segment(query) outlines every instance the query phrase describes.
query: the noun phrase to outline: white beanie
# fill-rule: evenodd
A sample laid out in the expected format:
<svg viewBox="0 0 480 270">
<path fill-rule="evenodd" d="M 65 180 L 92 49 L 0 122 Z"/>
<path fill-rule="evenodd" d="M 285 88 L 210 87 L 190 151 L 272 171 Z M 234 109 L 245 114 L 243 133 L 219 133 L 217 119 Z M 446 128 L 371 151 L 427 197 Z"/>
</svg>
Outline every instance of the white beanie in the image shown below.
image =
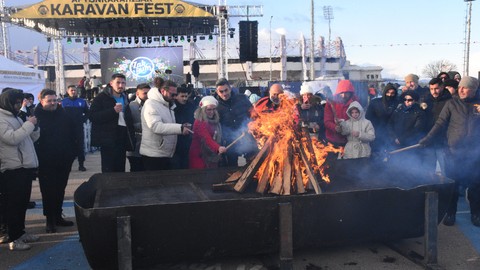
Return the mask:
<svg viewBox="0 0 480 270">
<path fill-rule="evenodd" d="M 300 95 L 309 94 L 307 93 L 314 94 L 314 93 L 312 89 L 309 85 L 303 85 L 301 86 Z"/>
<path fill-rule="evenodd" d="M 245 90 L 244 94 L 248 97 L 252 94 L 250 90 L 248 89 L 246 90 Z"/>
<path fill-rule="evenodd" d="M 200 107 L 205 107 L 209 105 L 213 105 L 218 106 L 218 101 L 212 96 L 206 96 L 202 98 L 199 104 Z"/>
</svg>

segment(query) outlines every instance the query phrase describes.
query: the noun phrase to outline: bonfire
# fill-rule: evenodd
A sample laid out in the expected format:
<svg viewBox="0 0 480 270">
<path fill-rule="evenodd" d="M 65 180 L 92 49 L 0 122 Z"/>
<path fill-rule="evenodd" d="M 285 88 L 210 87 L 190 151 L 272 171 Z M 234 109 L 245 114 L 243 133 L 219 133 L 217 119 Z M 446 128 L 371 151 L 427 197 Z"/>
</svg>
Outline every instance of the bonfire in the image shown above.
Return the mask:
<svg viewBox="0 0 480 270">
<path fill-rule="evenodd" d="M 275 112 L 256 112 L 253 121 L 249 123 L 249 132 L 253 135 L 257 142 L 260 150 L 256 157 L 241 171 L 237 172 L 226 180 L 227 184 L 233 186 L 236 191 L 243 192 L 249 183 L 254 179 L 258 181 L 256 190 L 260 193 L 272 193 L 282 195 L 299 194 L 304 193 L 308 190 L 314 190 L 317 194 L 321 193 L 321 184 L 326 184 L 331 181 L 325 171 L 327 167 L 326 160 L 329 152 L 340 153 L 343 149 L 336 148 L 332 145 L 319 142 L 316 136 L 311 136 L 308 130 L 308 123 L 299 123 L 295 106 L 295 99 L 290 98 L 286 95 L 281 95 L 281 104 Z"/>
</svg>

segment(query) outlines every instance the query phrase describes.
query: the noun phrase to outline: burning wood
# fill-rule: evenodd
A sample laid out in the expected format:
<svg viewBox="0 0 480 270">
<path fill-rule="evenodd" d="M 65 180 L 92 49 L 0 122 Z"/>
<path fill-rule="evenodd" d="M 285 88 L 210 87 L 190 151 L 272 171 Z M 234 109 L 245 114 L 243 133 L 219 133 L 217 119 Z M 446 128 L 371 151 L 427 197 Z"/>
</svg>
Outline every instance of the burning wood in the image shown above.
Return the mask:
<svg viewBox="0 0 480 270">
<path fill-rule="evenodd" d="M 341 149 L 337 149 L 330 144 L 326 145 L 319 142 L 316 138 L 311 138 L 307 129 L 301 129 L 299 123 L 295 122 L 294 117 L 296 113 L 293 99 L 282 96 L 280 107 L 273 113 L 257 113 L 255 120 L 249 124 L 249 131 L 256 138 L 261 150 L 253 160 L 246 166 L 234 187 L 236 191 L 243 192 L 253 179 L 258 179 L 256 192 L 264 194 L 268 192 L 281 195 L 300 194 L 304 193 L 309 189 L 313 189 L 316 194 L 322 193 L 320 184 L 330 182 L 329 176 L 324 173 L 326 166 L 325 162 L 328 152 L 340 153 Z M 230 177 L 230 181 L 237 177 Z"/>
</svg>

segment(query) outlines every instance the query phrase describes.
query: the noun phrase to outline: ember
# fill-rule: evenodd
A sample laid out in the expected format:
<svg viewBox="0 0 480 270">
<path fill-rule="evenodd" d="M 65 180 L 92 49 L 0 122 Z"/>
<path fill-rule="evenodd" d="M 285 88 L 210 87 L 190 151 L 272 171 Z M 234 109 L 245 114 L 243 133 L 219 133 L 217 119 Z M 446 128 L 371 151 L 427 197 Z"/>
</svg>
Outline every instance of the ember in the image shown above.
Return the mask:
<svg viewBox="0 0 480 270">
<path fill-rule="evenodd" d="M 329 176 L 325 173 L 327 152 L 340 153 L 342 149 L 335 148 L 332 144 L 324 145 L 315 138 L 311 138 L 307 128 L 301 128 L 296 121 L 295 100 L 282 94 L 280 106 L 275 112 L 264 113 L 260 112 L 255 113 L 254 121 L 249 124 L 249 131 L 256 139 L 261 150 L 256 157 L 246 168 L 243 172 L 234 188 L 242 193 L 252 178 L 258 179 L 257 192 L 262 193 L 268 192 L 283 195 L 305 193 L 306 189 L 314 189 L 317 194 L 322 193 L 318 179 L 326 183 L 330 181 Z"/>
</svg>

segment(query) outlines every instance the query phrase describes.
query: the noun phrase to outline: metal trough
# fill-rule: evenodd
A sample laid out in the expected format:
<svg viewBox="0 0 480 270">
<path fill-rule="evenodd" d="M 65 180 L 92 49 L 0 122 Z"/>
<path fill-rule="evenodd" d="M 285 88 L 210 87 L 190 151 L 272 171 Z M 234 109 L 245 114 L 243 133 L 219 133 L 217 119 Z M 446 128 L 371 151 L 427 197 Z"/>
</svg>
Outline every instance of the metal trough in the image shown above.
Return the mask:
<svg viewBox="0 0 480 270">
<path fill-rule="evenodd" d="M 121 246 L 117 245 L 117 217 L 131 217 L 131 255 L 134 268 L 145 267 L 161 263 L 181 260 L 210 258 L 224 256 L 236 256 L 279 252 L 279 203 L 290 203 L 292 207 L 293 249 L 329 246 L 356 241 L 391 240 L 423 236 L 425 219 L 425 192 L 438 192 L 438 223 L 443 216 L 453 190 L 453 181 L 436 175 L 411 174 L 407 171 L 373 165 L 363 160 L 345 160 L 336 162 L 329 171 L 333 182 L 324 188 L 324 193 L 284 196 L 263 196 L 254 192 L 255 183 L 243 194 L 232 192 L 213 193 L 211 184 L 222 182 L 233 169 L 163 171 L 153 172 L 96 174 L 76 190 L 74 197 L 76 217 L 81 242 L 90 266 L 95 269 L 118 269 L 118 251 Z"/>
</svg>

